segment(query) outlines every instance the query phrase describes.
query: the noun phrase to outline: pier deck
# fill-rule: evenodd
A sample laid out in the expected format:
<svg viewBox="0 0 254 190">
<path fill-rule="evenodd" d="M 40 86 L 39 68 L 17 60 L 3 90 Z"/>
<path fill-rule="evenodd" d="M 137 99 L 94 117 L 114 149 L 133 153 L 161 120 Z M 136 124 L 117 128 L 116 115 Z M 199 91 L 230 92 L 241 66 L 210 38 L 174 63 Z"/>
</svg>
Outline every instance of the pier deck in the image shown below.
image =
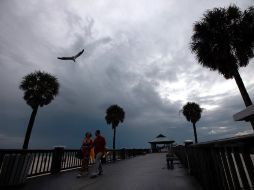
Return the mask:
<svg viewBox="0 0 254 190">
<path fill-rule="evenodd" d="M 162 190 L 166 189 L 183 190 L 200 190 L 202 189 L 198 183 L 193 177 L 189 176 L 185 170 L 177 160 L 173 170 L 168 170 L 166 164 L 166 155 L 163 153 L 155 153 L 153 154 L 148 154 L 110 164 L 104 165 L 104 174 L 93 179 L 88 177 L 76 178 L 77 170 L 68 171 L 57 174 L 33 178 L 28 180 L 25 186 L 21 187 L 22 190 L 66 190 L 97 190 L 104 189 L 117 190 Z"/>
</svg>

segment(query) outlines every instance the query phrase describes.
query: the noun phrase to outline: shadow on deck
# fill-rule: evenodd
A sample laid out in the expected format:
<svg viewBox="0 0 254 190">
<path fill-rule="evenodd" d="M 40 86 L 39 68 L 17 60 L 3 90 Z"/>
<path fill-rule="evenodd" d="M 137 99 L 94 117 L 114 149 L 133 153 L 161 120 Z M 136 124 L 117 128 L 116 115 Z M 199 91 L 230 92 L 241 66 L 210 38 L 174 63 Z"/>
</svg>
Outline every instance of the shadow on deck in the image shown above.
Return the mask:
<svg viewBox="0 0 254 190">
<path fill-rule="evenodd" d="M 192 177 L 188 175 L 186 171 L 178 161 L 176 160 L 175 169 L 171 170 L 167 170 L 166 158 L 166 154 L 162 153 L 157 153 L 153 154 L 147 154 L 143 156 L 140 156 L 122 161 L 117 162 L 113 164 L 104 165 L 104 174 L 96 178 L 92 179 L 88 177 L 76 178 L 77 170 L 74 170 L 46 176 L 29 179 L 25 185 L 18 189 L 23 190 L 80 190 L 84 189 L 89 190 L 107 189 L 114 190 L 162 190 L 166 189 L 183 190 L 200 190 L 202 189 L 196 180 Z"/>
</svg>

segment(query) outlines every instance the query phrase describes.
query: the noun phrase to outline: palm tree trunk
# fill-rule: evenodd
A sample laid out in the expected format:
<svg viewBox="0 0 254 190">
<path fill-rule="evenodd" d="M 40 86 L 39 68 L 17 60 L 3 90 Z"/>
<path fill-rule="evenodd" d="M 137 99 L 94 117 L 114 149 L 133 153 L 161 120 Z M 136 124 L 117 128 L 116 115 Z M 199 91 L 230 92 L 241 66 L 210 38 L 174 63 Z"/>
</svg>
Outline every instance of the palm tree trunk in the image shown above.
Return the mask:
<svg viewBox="0 0 254 190">
<path fill-rule="evenodd" d="M 241 94 L 246 107 L 250 106 L 251 104 L 252 106 L 252 102 L 247 91 L 240 75 L 238 71 L 239 70 L 235 70 L 234 74 L 234 78 L 236 82 L 238 87 Z M 251 118 L 250 122 L 252 126 L 252 127 L 254 131 L 254 120 L 252 119 Z"/>
<path fill-rule="evenodd" d="M 196 127 L 194 122 L 193 124 L 193 128 L 195 140 L 195 143 L 198 143 L 197 136 Z"/>
<path fill-rule="evenodd" d="M 116 159 L 115 146 L 115 140 L 116 132 L 116 128 L 114 125 L 113 130 L 114 130 L 113 139 L 113 161 L 117 160 Z"/>
<path fill-rule="evenodd" d="M 238 71 L 236 70 L 234 73 L 234 78 L 236 82 L 241 94 L 244 101 L 246 107 L 252 105 L 252 102 L 247 91 L 240 75 Z"/>
<path fill-rule="evenodd" d="M 38 107 L 37 105 L 33 110 L 30 118 L 26 133 L 23 145 L 23 149 L 27 149 L 28 147 L 29 142 L 31 134 L 31 133 L 35 119 L 37 113 Z"/>
</svg>

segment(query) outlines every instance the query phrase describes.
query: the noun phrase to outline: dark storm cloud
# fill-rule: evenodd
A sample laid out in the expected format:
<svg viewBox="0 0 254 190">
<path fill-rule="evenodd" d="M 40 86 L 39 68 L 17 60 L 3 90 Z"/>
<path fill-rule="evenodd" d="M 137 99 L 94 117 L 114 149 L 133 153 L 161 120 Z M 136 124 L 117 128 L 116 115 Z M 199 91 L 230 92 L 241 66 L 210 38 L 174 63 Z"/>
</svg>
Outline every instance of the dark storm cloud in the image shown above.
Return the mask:
<svg viewBox="0 0 254 190">
<path fill-rule="evenodd" d="M 0 143 L 2 147 L 21 147 L 27 124 L 31 111 L 22 98 L 24 94 L 18 87 L 23 76 L 36 70 L 41 70 L 49 72 L 57 77 L 61 85 L 59 94 L 51 104 L 39 109 L 31 139 L 31 146 L 45 148 L 60 144 L 69 147 L 78 147 L 85 131 L 94 131 L 100 128 L 107 139 L 110 148 L 112 133 L 111 127 L 106 125 L 104 118 L 107 107 L 113 104 L 117 104 L 124 108 L 126 115 L 125 121 L 117 130 L 117 147 L 143 147 L 148 146 L 147 142 L 161 133 L 181 143 L 186 139 L 193 139 L 192 127 L 179 112 L 186 101 L 195 101 L 205 108 L 201 120 L 197 123 L 199 136 L 202 141 L 235 135 L 240 132 L 244 133 L 250 129 L 250 124 L 243 122 L 233 122 L 232 115 L 245 107 L 234 81 L 227 81 L 217 73 L 201 67 L 189 50 L 190 39 L 194 22 L 199 19 L 205 10 L 217 6 L 228 6 L 232 1 L 198 1 L 193 2 L 165 1 L 138 1 L 134 7 L 133 2 L 115 1 L 100 3 L 91 1 L 87 4 L 81 1 L 74 2 L 64 1 L 34 1 L 25 0 L 26 2 L 2 0 L 0 8 L 0 84 L 2 89 L 0 103 L 3 109 L 0 110 Z M 254 93 L 253 59 L 247 68 L 239 70 L 252 98 Z M 74 54 L 84 48 L 84 54 L 78 58 L 76 63 L 58 60 L 57 57 Z M 236 1 L 241 8 L 245 8 L 250 5 L 251 1 Z"/>
</svg>

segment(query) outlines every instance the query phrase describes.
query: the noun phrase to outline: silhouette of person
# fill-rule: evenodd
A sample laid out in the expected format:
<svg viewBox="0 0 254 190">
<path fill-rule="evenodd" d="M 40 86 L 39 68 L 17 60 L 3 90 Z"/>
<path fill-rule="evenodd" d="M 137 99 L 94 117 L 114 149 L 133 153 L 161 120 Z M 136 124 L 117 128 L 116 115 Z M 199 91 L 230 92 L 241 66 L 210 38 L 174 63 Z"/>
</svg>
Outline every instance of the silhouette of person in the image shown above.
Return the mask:
<svg viewBox="0 0 254 190">
<path fill-rule="evenodd" d="M 102 169 L 101 159 L 103 155 L 105 152 L 105 147 L 106 143 L 105 138 L 101 135 L 100 130 L 96 130 L 95 134 L 96 136 L 95 140 L 94 141 L 94 145 L 95 159 L 95 163 L 92 167 L 92 170 L 93 172 L 90 177 L 92 178 L 98 176 L 98 175 L 102 175 L 103 170 Z"/>
<path fill-rule="evenodd" d="M 92 147 L 93 147 L 93 142 L 91 138 L 91 134 L 90 132 L 86 132 L 85 137 L 82 143 L 82 156 L 83 156 L 81 168 L 79 174 L 78 173 L 77 177 L 80 177 L 86 174 L 88 175 L 88 168 L 90 156 L 90 152 Z"/>
</svg>

